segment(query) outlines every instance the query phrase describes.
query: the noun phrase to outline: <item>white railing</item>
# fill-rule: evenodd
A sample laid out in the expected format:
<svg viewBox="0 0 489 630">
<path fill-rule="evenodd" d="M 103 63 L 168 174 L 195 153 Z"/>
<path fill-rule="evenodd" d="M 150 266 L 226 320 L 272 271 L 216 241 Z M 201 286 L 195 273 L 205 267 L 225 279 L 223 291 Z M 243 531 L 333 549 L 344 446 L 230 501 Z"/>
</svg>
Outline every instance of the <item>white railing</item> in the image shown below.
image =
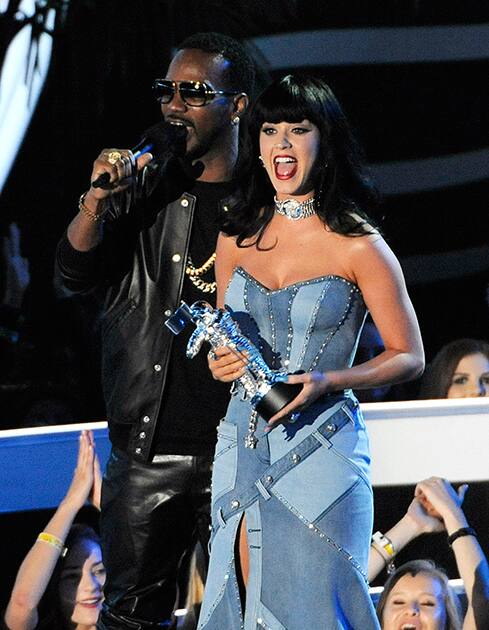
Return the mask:
<svg viewBox="0 0 489 630">
<path fill-rule="evenodd" d="M 371 403 L 362 405 L 370 436 L 372 459 L 372 483 L 377 486 L 413 484 L 422 479 L 436 474 L 452 481 L 478 481 L 489 480 L 489 398 L 481 399 L 468 399 L 382 403 Z M 0 486 L 0 512 L 56 507 L 68 487 L 76 461 L 78 433 L 84 428 L 94 430 L 99 456 L 103 467 L 110 451 L 106 422 L 92 423 L 0 431 L 0 467 L 2 478 Z"/>
</svg>

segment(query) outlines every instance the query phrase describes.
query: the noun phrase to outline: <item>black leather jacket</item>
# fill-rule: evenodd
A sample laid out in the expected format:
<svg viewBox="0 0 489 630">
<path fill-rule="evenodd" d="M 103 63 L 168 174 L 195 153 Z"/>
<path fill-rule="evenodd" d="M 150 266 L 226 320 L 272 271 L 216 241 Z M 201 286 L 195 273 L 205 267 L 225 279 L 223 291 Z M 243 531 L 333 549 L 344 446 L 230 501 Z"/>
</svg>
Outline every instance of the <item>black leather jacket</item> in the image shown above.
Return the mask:
<svg viewBox="0 0 489 630">
<path fill-rule="evenodd" d="M 173 339 L 172 334 L 163 324 L 180 302 L 196 197 L 185 192 L 162 207 L 159 203 L 162 195 L 152 194 L 132 204 L 126 200 L 123 210 L 113 204 L 102 244 L 88 253 L 74 251 L 65 235 L 57 247 L 57 271 L 61 285 L 71 293 L 83 293 L 102 287 L 104 302 L 101 333 L 102 347 L 102 383 L 112 443 L 140 461 L 148 461 L 166 378 Z M 223 200 L 222 204 L 224 212 L 231 200 Z"/>
</svg>

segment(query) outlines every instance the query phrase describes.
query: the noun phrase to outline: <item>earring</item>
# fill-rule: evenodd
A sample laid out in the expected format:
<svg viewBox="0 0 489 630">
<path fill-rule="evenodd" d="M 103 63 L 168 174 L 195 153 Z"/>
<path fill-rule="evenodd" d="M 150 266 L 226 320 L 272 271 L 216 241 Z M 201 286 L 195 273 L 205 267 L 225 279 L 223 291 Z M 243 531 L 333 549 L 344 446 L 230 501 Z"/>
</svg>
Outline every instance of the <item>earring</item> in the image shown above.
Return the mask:
<svg viewBox="0 0 489 630">
<path fill-rule="evenodd" d="M 260 155 L 259 154 L 258 158 L 261 163 L 263 167 L 265 167 L 264 160 L 262 156 Z"/>
<path fill-rule="evenodd" d="M 232 122 L 233 125 L 238 125 L 240 121 L 240 117 L 237 115 L 233 117 L 231 122 Z"/>
</svg>

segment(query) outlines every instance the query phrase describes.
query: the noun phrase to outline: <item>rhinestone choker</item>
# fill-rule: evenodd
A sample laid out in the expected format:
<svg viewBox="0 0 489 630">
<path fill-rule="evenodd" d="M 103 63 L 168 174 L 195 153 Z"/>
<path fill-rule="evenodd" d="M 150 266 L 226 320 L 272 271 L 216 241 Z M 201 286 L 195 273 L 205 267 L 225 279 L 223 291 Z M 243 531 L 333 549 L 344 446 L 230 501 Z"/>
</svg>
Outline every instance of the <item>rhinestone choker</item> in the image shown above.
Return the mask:
<svg viewBox="0 0 489 630">
<path fill-rule="evenodd" d="M 297 220 L 311 217 L 316 213 L 315 206 L 315 201 L 313 197 L 302 202 L 292 199 L 279 200 L 274 196 L 275 207 L 275 211 L 291 220 Z"/>
</svg>

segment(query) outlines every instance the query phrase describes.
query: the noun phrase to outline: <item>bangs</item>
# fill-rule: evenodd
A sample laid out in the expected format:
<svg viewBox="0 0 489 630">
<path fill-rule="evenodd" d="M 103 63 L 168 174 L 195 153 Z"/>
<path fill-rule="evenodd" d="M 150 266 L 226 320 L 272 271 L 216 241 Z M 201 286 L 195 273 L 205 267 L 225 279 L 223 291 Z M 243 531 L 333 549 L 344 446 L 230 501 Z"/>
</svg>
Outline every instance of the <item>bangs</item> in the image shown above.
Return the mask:
<svg viewBox="0 0 489 630">
<path fill-rule="evenodd" d="M 252 114 L 253 126 L 260 128 L 266 122 L 275 124 L 282 122 L 297 123 L 306 119 L 320 127 L 324 125 L 324 121 L 327 115 L 321 93 L 310 79 L 306 81 L 302 81 L 297 77 L 289 75 L 267 87 L 255 104 Z"/>
</svg>

